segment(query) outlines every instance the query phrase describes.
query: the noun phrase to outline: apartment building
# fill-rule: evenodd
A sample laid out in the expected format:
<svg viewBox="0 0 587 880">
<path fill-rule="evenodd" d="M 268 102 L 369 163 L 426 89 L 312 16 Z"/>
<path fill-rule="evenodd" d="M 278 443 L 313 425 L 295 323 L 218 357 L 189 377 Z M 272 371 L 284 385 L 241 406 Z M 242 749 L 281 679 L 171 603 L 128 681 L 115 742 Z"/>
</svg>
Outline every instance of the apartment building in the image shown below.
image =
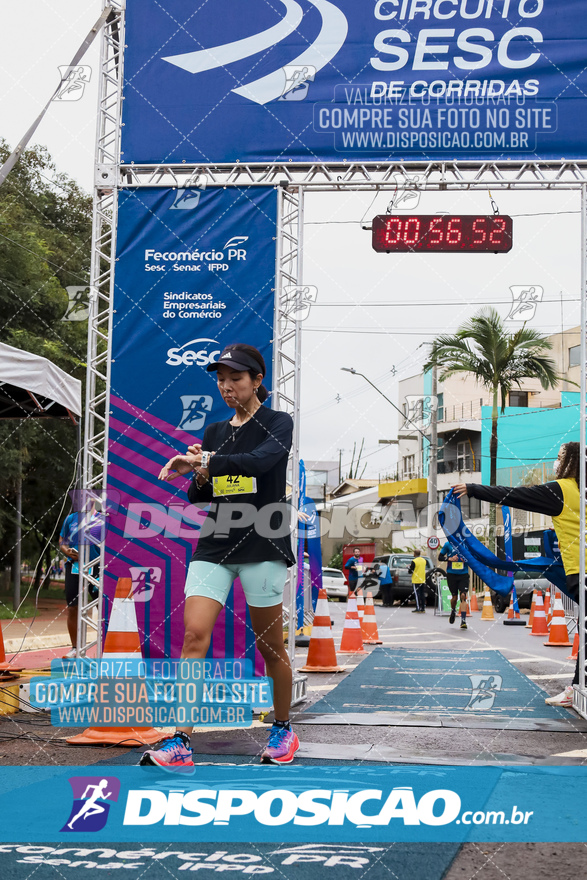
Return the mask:
<svg viewBox="0 0 587 880">
<path fill-rule="evenodd" d="M 562 441 L 578 440 L 578 419 L 580 367 L 580 328 L 575 328 L 549 337 L 553 347 L 551 356 L 563 378 L 557 390 L 544 391 L 538 380 L 526 380 L 509 394 L 504 413 L 499 416 L 498 437 L 497 484 L 513 486 L 541 482 L 553 478 L 552 465 Z M 429 438 L 432 407 L 430 374 L 418 374 L 399 382 L 399 400 L 405 419 L 398 432 L 398 467 L 379 481 L 380 517 L 394 522 L 393 545 L 397 547 L 423 546 L 427 536 Z M 462 374 L 438 383 L 437 403 L 438 467 L 436 503 L 440 503 L 454 483 L 489 483 L 492 400 L 488 391 L 470 374 Z M 463 498 L 462 505 L 464 518 L 479 537 L 487 531 L 489 505 L 476 499 Z M 548 517 L 517 511 L 513 515 L 514 532 L 539 533 L 551 523 Z M 522 537 L 514 552 L 524 552 Z"/>
</svg>

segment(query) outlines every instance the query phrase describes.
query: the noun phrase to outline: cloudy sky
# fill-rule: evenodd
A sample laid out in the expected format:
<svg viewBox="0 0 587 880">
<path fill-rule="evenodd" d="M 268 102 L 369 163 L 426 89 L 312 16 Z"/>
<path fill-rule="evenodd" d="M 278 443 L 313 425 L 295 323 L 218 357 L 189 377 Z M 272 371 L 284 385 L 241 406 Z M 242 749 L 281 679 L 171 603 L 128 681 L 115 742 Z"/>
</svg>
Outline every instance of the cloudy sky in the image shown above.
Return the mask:
<svg viewBox="0 0 587 880">
<path fill-rule="evenodd" d="M 451 332 L 483 306 L 495 305 L 505 318 L 511 301 L 510 285 L 543 286 L 544 299 L 531 326 L 547 335 L 579 324 L 580 244 L 579 198 L 577 193 L 493 193 L 501 213 L 514 215 L 514 248 L 508 255 L 380 255 L 372 250 L 369 232 L 361 230 L 361 222 L 387 210 L 391 193 L 308 194 L 306 205 L 305 254 L 305 283 L 318 287 L 318 298 L 303 328 L 302 456 L 308 459 L 337 459 L 342 448 L 343 466 L 349 464 L 354 442 L 365 438 L 365 476 L 376 476 L 390 469 L 395 458 L 395 448 L 379 446 L 378 439 L 396 437 L 397 421 L 394 409 L 360 378 L 341 371 L 341 367 L 352 367 L 365 373 L 399 406 L 397 381 L 418 372 L 428 344 L 437 332 Z M 19 0 L 18 4 L 4 4 L 0 62 L 3 86 L 0 98 L 0 134 L 14 147 L 59 82 L 58 66 L 67 64 L 101 12 L 98 0 Z M 80 102 L 54 103 L 32 142 L 47 145 L 57 165 L 90 192 L 93 178 L 98 48 L 97 40 L 84 60 L 95 72 Z M 420 213 L 492 213 L 488 193 L 424 193 L 417 208 Z"/>
</svg>

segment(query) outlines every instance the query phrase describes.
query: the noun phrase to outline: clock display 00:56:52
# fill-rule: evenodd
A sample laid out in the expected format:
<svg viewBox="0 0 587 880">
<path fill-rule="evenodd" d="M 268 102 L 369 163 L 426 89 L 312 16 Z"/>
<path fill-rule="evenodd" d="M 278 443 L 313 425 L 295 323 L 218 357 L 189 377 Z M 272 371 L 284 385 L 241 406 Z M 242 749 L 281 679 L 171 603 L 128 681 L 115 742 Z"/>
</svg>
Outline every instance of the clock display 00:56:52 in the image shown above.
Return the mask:
<svg viewBox="0 0 587 880">
<path fill-rule="evenodd" d="M 372 229 L 372 246 L 375 251 L 383 253 L 397 252 L 406 253 L 412 252 L 425 253 L 441 252 L 450 253 L 505 253 L 511 250 L 513 243 L 513 219 L 506 215 L 377 215 L 373 220 Z"/>
</svg>

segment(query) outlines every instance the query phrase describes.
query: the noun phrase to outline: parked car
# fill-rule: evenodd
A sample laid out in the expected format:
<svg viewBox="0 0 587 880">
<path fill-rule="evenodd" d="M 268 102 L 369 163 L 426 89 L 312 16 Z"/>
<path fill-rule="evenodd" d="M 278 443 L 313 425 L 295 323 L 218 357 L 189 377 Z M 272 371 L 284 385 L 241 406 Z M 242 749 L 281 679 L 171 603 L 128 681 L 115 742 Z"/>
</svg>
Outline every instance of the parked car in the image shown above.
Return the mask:
<svg viewBox="0 0 587 880">
<path fill-rule="evenodd" d="M 340 601 L 346 601 L 348 593 L 348 589 L 343 571 L 335 568 L 326 567 L 322 569 L 322 581 L 324 589 L 329 597 L 336 598 Z"/>
<path fill-rule="evenodd" d="M 533 592 L 536 588 L 544 593 L 548 588 L 554 589 L 551 583 L 546 577 L 539 577 L 529 572 L 517 572 L 514 577 L 514 581 L 519 607 L 530 608 L 532 599 Z M 495 610 L 498 613 L 502 613 L 509 607 L 511 595 L 505 596 L 490 590 Z"/>
<path fill-rule="evenodd" d="M 375 557 L 374 563 L 380 563 L 388 566 L 392 584 L 390 594 L 391 603 L 397 600 L 403 605 L 415 600 L 409 568 L 414 558 L 412 554 L 388 554 Z M 440 569 L 434 567 L 430 558 L 425 556 L 426 568 L 426 601 L 428 605 L 434 605 L 436 597 L 436 586 L 438 577 L 444 576 L 444 572 Z M 381 596 L 380 587 L 372 591 L 374 599 Z"/>
</svg>

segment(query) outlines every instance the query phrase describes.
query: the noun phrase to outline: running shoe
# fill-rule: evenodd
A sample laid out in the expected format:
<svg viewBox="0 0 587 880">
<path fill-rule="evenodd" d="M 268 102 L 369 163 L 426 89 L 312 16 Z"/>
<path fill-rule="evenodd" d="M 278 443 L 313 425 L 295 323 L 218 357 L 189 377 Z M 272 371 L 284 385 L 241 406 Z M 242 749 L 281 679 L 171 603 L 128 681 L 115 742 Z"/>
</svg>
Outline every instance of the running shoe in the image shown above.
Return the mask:
<svg viewBox="0 0 587 880">
<path fill-rule="evenodd" d="M 460 626 L 461 629 L 468 629 L 467 624 L 465 620 L 462 620 Z"/>
<path fill-rule="evenodd" d="M 157 743 L 153 749 L 146 750 L 141 757 L 139 764 L 143 766 L 153 765 L 180 771 L 186 768 L 190 768 L 194 767 L 193 757 L 193 752 L 191 748 L 186 745 L 186 740 L 178 733 L 164 738 Z"/>
<path fill-rule="evenodd" d="M 64 655 L 63 655 L 62 659 L 75 659 L 77 655 L 77 650 L 76 648 L 72 648 Z"/>
<path fill-rule="evenodd" d="M 261 758 L 261 763 L 287 764 L 292 762 L 296 751 L 299 749 L 299 741 L 297 735 L 290 729 L 273 725 L 269 733 L 269 737 L 267 746 L 263 752 Z"/>
<path fill-rule="evenodd" d="M 456 613 L 455 609 L 452 609 L 450 614 L 449 621 L 450 624 L 454 624 L 456 616 Z"/>
<path fill-rule="evenodd" d="M 573 701 L 573 686 L 567 686 L 561 694 L 545 699 L 545 703 L 552 705 L 564 707 L 572 707 Z"/>
</svg>

